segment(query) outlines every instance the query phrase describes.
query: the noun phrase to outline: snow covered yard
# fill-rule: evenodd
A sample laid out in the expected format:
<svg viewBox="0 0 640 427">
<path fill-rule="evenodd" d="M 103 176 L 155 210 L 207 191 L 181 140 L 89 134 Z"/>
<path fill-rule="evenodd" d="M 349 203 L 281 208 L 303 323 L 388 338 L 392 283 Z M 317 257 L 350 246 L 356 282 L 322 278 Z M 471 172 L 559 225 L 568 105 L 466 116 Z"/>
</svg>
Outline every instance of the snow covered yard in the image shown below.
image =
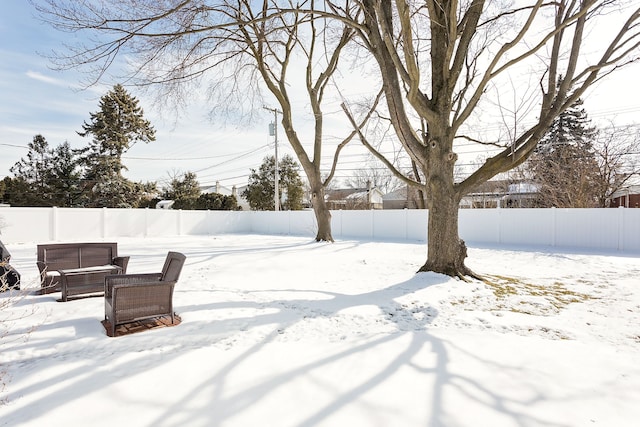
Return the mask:
<svg viewBox="0 0 640 427">
<path fill-rule="evenodd" d="M 0 362 L 6 384 L 0 395 L 0 425 L 13 426 L 396 426 L 635 426 L 640 420 L 640 258 L 612 253 L 596 254 L 470 247 L 468 265 L 491 281 L 467 283 L 436 274 L 414 273 L 426 258 L 426 243 L 342 240 L 333 244 L 317 243 L 306 237 L 251 235 L 223 235 L 153 239 L 118 239 L 120 255 L 130 255 L 129 273 L 159 271 L 168 250 L 183 251 L 188 257 L 173 299 L 182 324 L 115 338 L 107 337 L 101 323 L 104 313 L 102 298 L 86 298 L 65 303 L 55 302 L 59 295 L 1 295 L 0 303 L 11 303 L 0 312 Z M 25 284 L 36 287 L 35 243 L 7 246 Z"/>
</svg>

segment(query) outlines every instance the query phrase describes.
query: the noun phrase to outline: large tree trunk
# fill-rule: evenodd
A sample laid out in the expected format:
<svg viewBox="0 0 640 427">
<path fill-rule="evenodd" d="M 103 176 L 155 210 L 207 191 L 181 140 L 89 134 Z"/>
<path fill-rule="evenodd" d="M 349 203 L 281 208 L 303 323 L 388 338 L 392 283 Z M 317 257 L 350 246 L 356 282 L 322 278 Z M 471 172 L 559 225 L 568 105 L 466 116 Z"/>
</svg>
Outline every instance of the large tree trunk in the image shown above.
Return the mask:
<svg viewBox="0 0 640 427">
<path fill-rule="evenodd" d="M 424 272 L 429 271 L 463 278 L 467 276 L 478 277 L 464 265 L 464 261 L 467 255 L 465 242 L 458 237 L 458 213 L 460 197 L 455 187 L 453 176 L 455 162 L 457 157 L 451 150 L 452 138 L 447 134 L 448 130 L 442 130 L 436 135 L 432 135 L 426 148 L 427 152 L 425 174 L 427 181 L 428 237 L 428 249 L 427 262 L 418 270 Z"/>
<path fill-rule="evenodd" d="M 428 213 L 428 249 L 427 262 L 418 270 L 423 272 L 430 271 L 447 275 L 461 277 L 469 275 L 476 276 L 465 266 L 464 261 L 467 255 L 467 250 L 464 241 L 458 237 L 458 203 L 455 197 L 441 196 L 434 198 L 438 201 L 430 207 Z"/>
</svg>

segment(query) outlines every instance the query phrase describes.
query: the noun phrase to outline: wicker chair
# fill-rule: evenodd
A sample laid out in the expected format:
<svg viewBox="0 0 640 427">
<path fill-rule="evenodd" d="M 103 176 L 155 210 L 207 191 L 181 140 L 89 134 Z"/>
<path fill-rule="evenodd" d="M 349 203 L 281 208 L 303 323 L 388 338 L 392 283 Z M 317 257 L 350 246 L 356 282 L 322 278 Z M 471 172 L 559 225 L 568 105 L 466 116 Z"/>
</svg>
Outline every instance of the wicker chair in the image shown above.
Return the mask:
<svg viewBox="0 0 640 427">
<path fill-rule="evenodd" d="M 111 336 L 115 336 L 115 330 L 117 325 L 150 318 L 170 315 L 172 324 L 175 320 L 175 315 L 173 311 L 173 290 L 178 279 L 186 258 L 183 254 L 176 252 L 169 252 L 166 259 L 161 273 L 110 275 L 105 278 L 105 320 L 111 324 Z"/>
</svg>

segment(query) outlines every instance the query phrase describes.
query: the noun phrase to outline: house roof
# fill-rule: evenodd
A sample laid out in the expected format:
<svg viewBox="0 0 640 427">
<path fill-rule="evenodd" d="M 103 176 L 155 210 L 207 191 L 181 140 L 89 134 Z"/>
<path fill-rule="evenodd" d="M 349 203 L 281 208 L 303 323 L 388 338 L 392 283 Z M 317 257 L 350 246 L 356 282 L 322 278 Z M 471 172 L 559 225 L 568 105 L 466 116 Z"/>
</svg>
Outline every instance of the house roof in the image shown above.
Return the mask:
<svg viewBox="0 0 640 427">
<path fill-rule="evenodd" d="M 614 192 L 610 197 L 611 198 L 615 198 L 623 196 L 632 195 L 636 195 L 640 194 L 640 185 L 629 185 Z"/>
<path fill-rule="evenodd" d="M 345 197 L 346 200 L 367 200 L 369 192 L 367 191 L 364 191 L 360 192 L 355 192 L 350 194 Z"/>
<path fill-rule="evenodd" d="M 538 193 L 539 189 L 539 185 L 533 183 L 527 182 L 521 182 L 508 185 L 508 189 L 507 191 L 511 194 L 533 194 Z"/>
<path fill-rule="evenodd" d="M 214 184 L 216 185 L 204 187 L 201 188 L 201 192 L 206 194 L 215 193 L 229 196 L 232 195 L 232 189 L 229 188 L 221 185 L 218 183 Z"/>
<path fill-rule="evenodd" d="M 346 199 L 349 195 L 360 192 L 365 191 L 367 189 L 349 188 L 344 188 L 340 189 L 331 189 L 326 192 L 326 200 L 341 200 Z"/>
<path fill-rule="evenodd" d="M 350 195 L 356 193 L 367 193 L 368 191 L 372 191 L 382 195 L 382 191 L 377 187 L 373 187 L 369 189 L 367 188 L 347 188 L 331 189 L 326 191 L 327 197 L 334 199 L 338 198 L 341 199 L 345 198 Z"/>
<path fill-rule="evenodd" d="M 405 201 L 407 198 L 407 186 L 406 186 L 386 194 L 383 196 L 383 200 L 388 201 L 394 200 L 398 200 Z"/>
</svg>

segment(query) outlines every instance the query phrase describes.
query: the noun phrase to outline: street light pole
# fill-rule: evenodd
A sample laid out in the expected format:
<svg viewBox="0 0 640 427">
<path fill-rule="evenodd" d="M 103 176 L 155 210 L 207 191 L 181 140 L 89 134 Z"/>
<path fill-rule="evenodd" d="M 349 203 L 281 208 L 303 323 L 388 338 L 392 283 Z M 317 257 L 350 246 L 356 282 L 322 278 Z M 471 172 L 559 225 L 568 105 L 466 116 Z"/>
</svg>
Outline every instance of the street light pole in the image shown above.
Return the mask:
<svg viewBox="0 0 640 427">
<path fill-rule="evenodd" d="M 274 135 L 275 143 L 275 162 L 274 167 L 275 171 L 274 176 L 274 210 L 279 211 L 280 204 L 279 191 L 279 181 L 278 158 L 278 149 L 277 126 L 277 117 L 278 113 L 282 114 L 282 112 L 276 109 L 269 108 L 265 106 L 263 108 L 274 113 L 273 132 L 269 134 Z"/>
</svg>

